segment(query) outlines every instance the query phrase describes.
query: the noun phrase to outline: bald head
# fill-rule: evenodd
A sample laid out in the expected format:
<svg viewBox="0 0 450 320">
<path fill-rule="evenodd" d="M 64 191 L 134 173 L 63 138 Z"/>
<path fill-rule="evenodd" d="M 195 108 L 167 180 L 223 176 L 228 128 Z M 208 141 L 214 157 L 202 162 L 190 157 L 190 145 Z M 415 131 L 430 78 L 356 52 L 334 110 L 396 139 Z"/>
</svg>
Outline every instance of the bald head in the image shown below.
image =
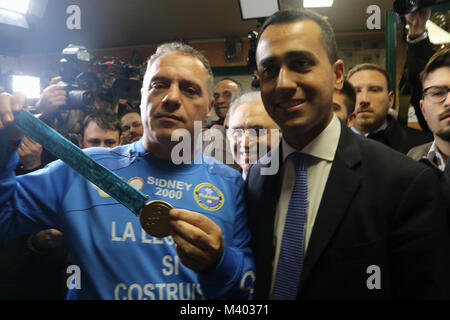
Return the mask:
<svg viewBox="0 0 450 320">
<path fill-rule="evenodd" d="M 225 119 L 227 113 L 230 105 L 233 94 L 237 92 L 240 88 L 239 84 L 235 81 L 230 79 L 225 79 L 220 81 L 215 85 L 214 90 L 214 98 L 215 100 L 214 105 L 215 111 L 217 115 L 221 120 Z"/>
</svg>

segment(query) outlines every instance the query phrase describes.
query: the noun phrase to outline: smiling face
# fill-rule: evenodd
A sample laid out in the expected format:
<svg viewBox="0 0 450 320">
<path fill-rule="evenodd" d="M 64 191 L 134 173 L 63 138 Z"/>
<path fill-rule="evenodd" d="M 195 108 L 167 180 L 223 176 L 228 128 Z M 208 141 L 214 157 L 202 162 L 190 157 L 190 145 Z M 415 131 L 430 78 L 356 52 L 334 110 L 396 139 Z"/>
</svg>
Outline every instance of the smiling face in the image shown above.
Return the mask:
<svg viewBox="0 0 450 320">
<path fill-rule="evenodd" d="M 192 56 L 178 52 L 170 52 L 156 59 L 147 71 L 143 84 L 141 106 L 141 114 L 144 131 L 143 145 L 146 149 L 155 151 L 159 148 L 167 150 L 178 142 L 172 142 L 171 137 L 176 129 L 186 129 L 194 140 L 194 121 L 206 121 L 213 103 L 208 91 L 208 74 L 206 69 L 200 61 Z"/>
<path fill-rule="evenodd" d="M 393 92 L 388 90 L 388 84 L 386 78 L 380 71 L 367 69 L 355 72 L 348 80 L 354 87 L 356 92 L 355 118 L 353 126 L 362 134 L 369 133 L 375 130 L 383 124 L 386 118 L 389 108 L 392 107 L 394 100 Z"/>
<path fill-rule="evenodd" d="M 332 98 L 334 89 L 341 89 L 343 78 L 343 63 L 339 60 L 333 64 L 330 63 L 323 41 L 319 25 L 309 19 L 290 23 L 274 24 L 268 26 L 262 34 L 259 40 L 256 56 L 262 98 L 266 109 L 269 114 L 281 128 L 283 135 L 290 144 L 295 147 L 291 137 L 303 136 L 305 140 L 311 140 L 325 128 L 332 118 Z"/>
<path fill-rule="evenodd" d="M 450 141 L 450 97 L 448 94 L 446 99 L 440 103 L 431 102 L 429 95 L 434 93 L 434 91 L 439 92 L 439 90 L 427 90 L 427 94 L 425 96 L 420 102 L 420 106 L 425 119 L 430 129 L 434 135 L 446 141 Z M 443 67 L 435 70 L 428 74 L 423 84 L 424 89 L 432 87 L 439 87 L 450 88 L 450 67 Z"/>
<path fill-rule="evenodd" d="M 135 142 L 141 138 L 143 134 L 143 130 L 140 113 L 135 112 L 131 112 L 124 115 L 120 120 L 122 132 L 121 137 L 125 143 L 130 143 Z"/>
<path fill-rule="evenodd" d="M 215 85 L 214 90 L 214 109 L 217 115 L 220 119 L 224 119 L 227 113 L 231 102 L 232 96 L 235 93 L 239 90 L 239 86 L 234 82 L 230 80 L 227 79 L 220 81 Z"/>
<path fill-rule="evenodd" d="M 265 110 L 261 100 L 259 100 L 244 103 L 237 106 L 229 121 L 229 128 L 227 132 L 227 137 L 229 141 L 234 160 L 235 160 L 246 174 L 250 166 L 263 155 L 261 148 L 266 152 L 270 151 L 273 146 L 271 135 L 273 133 L 272 129 L 278 129 L 277 125 L 269 116 Z"/>
</svg>

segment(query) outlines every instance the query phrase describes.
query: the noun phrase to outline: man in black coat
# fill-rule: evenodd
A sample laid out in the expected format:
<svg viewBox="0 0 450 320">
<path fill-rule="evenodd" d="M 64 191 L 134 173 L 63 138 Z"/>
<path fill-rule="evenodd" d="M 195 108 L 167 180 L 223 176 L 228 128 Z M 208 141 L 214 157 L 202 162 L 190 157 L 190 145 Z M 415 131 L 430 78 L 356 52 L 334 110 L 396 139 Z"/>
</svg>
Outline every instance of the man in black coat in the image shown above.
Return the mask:
<svg viewBox="0 0 450 320">
<path fill-rule="evenodd" d="M 275 148 L 259 163 L 251 167 L 248 174 L 246 192 L 256 265 L 255 299 L 275 298 L 296 299 L 448 298 L 449 240 L 446 217 L 441 207 L 438 186 L 439 172 L 414 161 L 376 142 L 360 137 L 344 126 L 332 112 L 332 92 L 341 88 L 343 80 L 343 62 L 337 59 L 334 35 L 330 25 L 318 15 L 309 11 L 279 11 L 266 21 L 259 34 L 256 57 L 263 102 L 268 113 L 281 128 L 283 137 L 279 148 Z M 289 160 L 291 153 L 298 153 L 307 158 L 307 187 L 306 220 L 298 232 L 298 240 L 292 240 L 292 223 L 288 228 L 289 236 L 284 222 L 300 212 L 292 209 L 292 195 L 298 191 L 297 170 Z M 279 258 L 290 250 L 290 257 L 303 253 L 301 262 L 288 265 Z M 298 281 L 284 281 L 290 274 L 281 274 L 280 269 L 300 274 Z M 287 288 L 295 294 L 278 294 Z"/>
<path fill-rule="evenodd" d="M 417 130 L 403 125 L 387 113 L 392 106 L 394 101 L 394 92 L 389 90 L 389 75 L 385 70 L 376 64 L 365 63 L 354 66 L 348 73 L 347 80 L 355 87 L 356 95 L 355 118 L 353 122 L 352 130 L 359 134 L 382 143 L 396 150 L 405 154 L 413 147 L 432 141 L 433 137 L 430 133 Z"/>
</svg>

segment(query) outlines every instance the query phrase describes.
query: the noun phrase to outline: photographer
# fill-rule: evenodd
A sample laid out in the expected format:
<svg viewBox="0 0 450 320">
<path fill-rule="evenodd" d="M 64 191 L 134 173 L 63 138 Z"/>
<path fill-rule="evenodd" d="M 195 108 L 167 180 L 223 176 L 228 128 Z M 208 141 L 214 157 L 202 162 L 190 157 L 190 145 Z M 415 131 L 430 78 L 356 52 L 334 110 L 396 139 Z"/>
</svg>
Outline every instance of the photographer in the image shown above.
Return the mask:
<svg viewBox="0 0 450 320">
<path fill-rule="evenodd" d="M 406 37 L 407 47 L 407 54 L 403 78 L 400 83 L 405 82 L 409 86 L 411 94 L 411 105 L 413 105 L 419 124 L 424 131 L 430 131 L 426 122 L 420 109 L 419 102 L 422 96 L 422 86 L 420 80 L 420 74 L 428 61 L 435 51 L 429 39 L 426 27 L 426 23 L 431 15 L 431 8 L 423 8 L 417 11 L 409 13 L 404 16 L 406 24 L 410 27 Z"/>
<path fill-rule="evenodd" d="M 40 119 L 66 137 L 75 142 L 77 140 L 71 139 L 70 134 L 76 134 L 80 133 L 81 127 L 81 122 L 85 115 L 85 111 L 82 109 L 61 109 L 60 107 L 65 106 L 68 100 L 67 93 L 65 89 L 65 85 L 61 83 L 62 77 L 58 76 L 51 79 L 49 86 L 42 92 L 41 96 L 36 105 L 36 109 L 42 112 Z"/>
</svg>

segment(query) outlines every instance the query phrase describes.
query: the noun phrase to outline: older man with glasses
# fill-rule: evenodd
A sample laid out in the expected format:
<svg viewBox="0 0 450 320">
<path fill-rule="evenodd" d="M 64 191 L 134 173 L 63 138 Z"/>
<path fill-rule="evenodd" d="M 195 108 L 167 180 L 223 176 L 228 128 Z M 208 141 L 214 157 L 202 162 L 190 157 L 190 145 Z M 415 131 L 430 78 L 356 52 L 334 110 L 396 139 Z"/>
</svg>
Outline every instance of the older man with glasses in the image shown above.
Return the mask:
<svg viewBox="0 0 450 320">
<path fill-rule="evenodd" d="M 232 153 L 235 161 L 241 168 L 243 177 L 245 179 L 251 165 L 257 161 L 274 147 L 279 144 L 281 133 L 278 126 L 268 114 L 265 109 L 262 100 L 260 91 L 242 91 L 233 98 L 227 117 L 229 126 L 227 130 L 227 137 L 230 143 Z"/>
</svg>

